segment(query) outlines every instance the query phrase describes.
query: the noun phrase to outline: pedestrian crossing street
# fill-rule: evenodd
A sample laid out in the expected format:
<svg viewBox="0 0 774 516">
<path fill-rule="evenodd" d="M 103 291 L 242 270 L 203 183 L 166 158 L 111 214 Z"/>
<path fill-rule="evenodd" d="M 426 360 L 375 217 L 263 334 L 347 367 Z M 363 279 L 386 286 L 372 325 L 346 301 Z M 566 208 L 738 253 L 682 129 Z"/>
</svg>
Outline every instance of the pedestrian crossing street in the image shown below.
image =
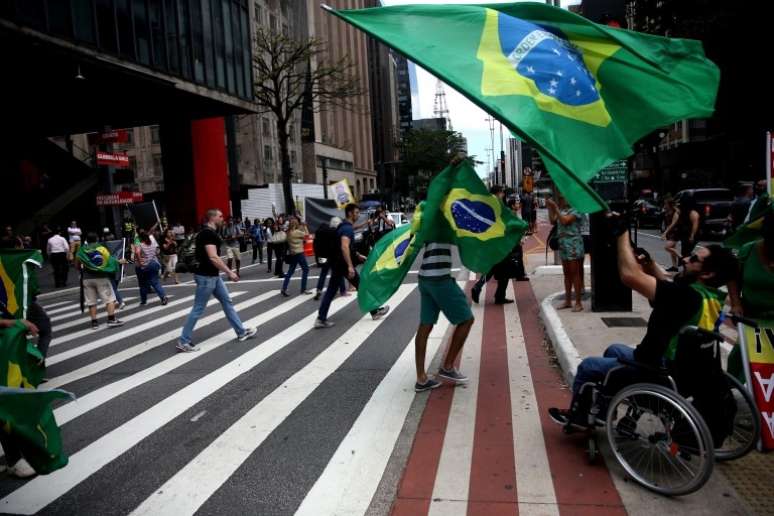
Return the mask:
<svg viewBox="0 0 774 516">
<path fill-rule="evenodd" d="M 211 300 L 193 335 L 201 352 L 180 354 L 173 349 L 193 300 L 193 285 L 176 286 L 167 306 L 133 304 L 119 316 L 128 324 L 116 329 L 89 330 L 76 302 L 56 300 L 45 307 L 54 320 L 54 336 L 47 360 L 47 387 L 72 391 L 78 399 L 54 406 L 70 461 L 64 469 L 25 481 L 7 478 L 0 482 L 0 512 L 19 514 L 347 514 L 567 514 L 559 508 L 568 504 L 586 507 L 605 505 L 605 514 L 624 513 L 605 467 L 586 467 L 578 443 L 568 443 L 543 415 L 546 403 L 566 403 L 567 396 L 542 347 L 542 332 L 536 320 L 537 306 L 528 284 L 512 284 L 508 296 L 516 296 L 519 305 L 492 305 L 493 284 L 488 287 L 488 304 L 472 306 L 476 320 L 458 364 L 471 381 L 464 387 L 445 386 L 430 393 L 414 394 L 414 335 L 418 322 L 419 296 L 412 276 L 390 300 L 391 312 L 379 321 L 359 312 L 355 295 L 335 298 L 329 314 L 334 328 L 313 330 L 318 304 L 308 296 L 280 297 L 275 283 L 228 283 L 232 298 L 245 326 L 258 326 L 258 338 L 238 343 L 216 300 Z M 443 354 L 453 329 L 442 316 L 428 341 L 428 365 Z M 585 480 L 565 471 L 572 466 L 584 468 Z"/>
</svg>

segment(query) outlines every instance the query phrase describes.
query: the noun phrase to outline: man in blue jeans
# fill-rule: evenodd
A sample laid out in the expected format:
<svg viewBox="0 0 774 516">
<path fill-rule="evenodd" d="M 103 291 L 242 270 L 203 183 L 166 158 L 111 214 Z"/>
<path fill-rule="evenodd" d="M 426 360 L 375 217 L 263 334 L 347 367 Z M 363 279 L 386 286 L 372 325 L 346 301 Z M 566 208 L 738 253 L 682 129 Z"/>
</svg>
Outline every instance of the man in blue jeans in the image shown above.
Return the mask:
<svg viewBox="0 0 774 516">
<path fill-rule="evenodd" d="M 231 281 L 237 282 L 240 278 L 221 259 L 218 254 L 222 242 L 217 230 L 223 225 L 223 216 L 221 211 L 217 209 L 209 209 L 206 214 L 206 223 L 196 237 L 196 247 L 195 252 L 197 264 L 194 275 L 196 286 L 194 305 L 192 310 L 187 319 L 176 347 L 179 351 L 188 352 L 198 351 L 200 348 L 192 344 L 192 333 L 197 321 L 204 312 L 210 296 L 214 295 L 221 305 L 229 322 L 235 331 L 240 342 L 254 337 L 257 332 L 256 328 L 245 329 L 234 307 L 226 286 L 218 274 L 223 271 Z"/>
</svg>

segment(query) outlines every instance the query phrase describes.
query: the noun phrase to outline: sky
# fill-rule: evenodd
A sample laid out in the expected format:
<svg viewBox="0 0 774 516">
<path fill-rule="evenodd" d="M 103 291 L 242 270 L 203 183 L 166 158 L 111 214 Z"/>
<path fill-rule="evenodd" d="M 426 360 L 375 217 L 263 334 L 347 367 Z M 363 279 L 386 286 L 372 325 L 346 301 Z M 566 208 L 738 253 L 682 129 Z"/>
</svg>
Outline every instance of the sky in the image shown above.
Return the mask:
<svg viewBox="0 0 774 516">
<path fill-rule="evenodd" d="M 477 165 L 477 171 L 481 177 L 485 177 L 491 169 L 491 157 L 487 150 L 492 147 L 491 136 L 487 114 L 448 85 L 444 85 L 444 89 L 453 129 L 468 139 L 468 154 L 476 156 L 477 160 L 483 162 L 483 165 Z M 417 65 L 415 68 L 417 72 L 416 78 L 418 89 L 418 94 L 412 97 L 412 110 L 414 119 L 433 117 L 433 113 L 437 78 Z M 469 4 L 474 3 L 511 3 L 515 0 L 489 0 L 480 2 L 476 0 L 382 0 L 383 5 L 427 4 L 436 3 L 440 4 L 461 3 Z M 496 121 L 494 138 L 495 158 L 499 158 L 500 148 L 500 124 Z M 580 3 L 580 0 L 562 0 L 561 4 L 565 8 L 569 5 Z M 510 132 L 503 127 L 503 138 L 506 143 Z"/>
</svg>

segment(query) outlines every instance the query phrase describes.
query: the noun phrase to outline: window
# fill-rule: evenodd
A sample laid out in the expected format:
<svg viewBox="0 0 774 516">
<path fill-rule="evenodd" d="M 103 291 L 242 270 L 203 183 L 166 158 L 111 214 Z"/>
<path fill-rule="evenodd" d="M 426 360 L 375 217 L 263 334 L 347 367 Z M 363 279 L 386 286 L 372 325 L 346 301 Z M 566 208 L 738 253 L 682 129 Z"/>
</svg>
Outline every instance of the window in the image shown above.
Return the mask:
<svg viewBox="0 0 774 516">
<path fill-rule="evenodd" d="M 289 127 L 288 131 L 289 135 L 289 141 L 292 142 L 290 143 L 295 142 L 295 128 L 294 124 L 290 124 Z"/>
<path fill-rule="evenodd" d="M 271 135 L 270 123 L 268 119 L 269 118 L 263 117 L 262 120 L 262 130 L 263 136 L 268 137 L 272 136 Z"/>
<path fill-rule="evenodd" d="M 272 150 L 271 146 L 265 144 L 264 149 L 264 161 L 268 162 L 272 161 Z"/>
<path fill-rule="evenodd" d="M 297 154 L 295 150 L 291 150 L 290 153 L 291 161 L 292 163 L 296 163 L 297 159 Z"/>
<path fill-rule="evenodd" d="M 134 129 L 130 128 L 125 130 L 127 134 L 127 140 L 125 144 L 125 145 L 129 146 L 133 144 L 134 142 Z"/>
<path fill-rule="evenodd" d="M 152 144 L 159 144 L 160 142 L 160 135 L 159 126 L 155 125 L 151 127 L 151 140 Z"/>
<path fill-rule="evenodd" d="M 282 33 L 285 37 L 289 37 L 289 29 L 287 24 L 283 24 L 282 27 Z"/>
<path fill-rule="evenodd" d="M 271 14 L 270 13 L 269 20 L 269 27 L 272 31 L 276 31 L 277 29 L 277 19 L 275 15 Z"/>
<path fill-rule="evenodd" d="M 135 177 L 136 177 L 140 174 L 137 174 L 138 171 L 137 166 L 137 162 L 136 157 L 130 155 L 129 160 L 129 169 L 135 172 Z"/>
<path fill-rule="evenodd" d="M 255 11 L 255 21 L 258 26 L 262 25 L 263 19 L 263 14 L 261 5 L 257 2 L 256 1 L 254 5 Z"/>
<path fill-rule="evenodd" d="M 162 158 L 160 154 L 154 154 L 153 157 L 153 166 L 154 176 L 161 176 L 163 172 L 162 162 Z"/>
</svg>

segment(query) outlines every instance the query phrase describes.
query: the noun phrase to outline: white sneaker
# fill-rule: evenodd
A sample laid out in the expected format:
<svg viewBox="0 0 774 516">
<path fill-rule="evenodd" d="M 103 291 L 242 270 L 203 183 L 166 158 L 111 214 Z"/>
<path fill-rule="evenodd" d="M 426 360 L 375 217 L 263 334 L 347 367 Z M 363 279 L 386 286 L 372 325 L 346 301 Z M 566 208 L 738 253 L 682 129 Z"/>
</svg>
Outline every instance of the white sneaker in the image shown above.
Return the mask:
<svg viewBox="0 0 774 516">
<path fill-rule="evenodd" d="M 386 315 L 390 310 L 389 304 L 384 306 L 380 307 L 376 312 L 376 313 L 372 314 L 372 320 L 376 320 Z"/>
<path fill-rule="evenodd" d="M 9 473 L 13 476 L 20 478 L 28 478 L 36 475 L 36 472 L 24 458 L 21 458 L 15 465 L 10 468 Z"/>
<path fill-rule="evenodd" d="M 257 334 L 257 328 L 248 328 L 250 329 L 246 329 L 245 333 L 239 336 L 238 336 L 237 340 L 241 342 L 250 339 L 254 338 Z"/>
<path fill-rule="evenodd" d="M 330 321 L 325 321 L 318 319 L 317 319 L 314 324 L 314 328 L 317 329 L 329 328 L 335 325 L 334 324 L 334 323 Z"/>
<path fill-rule="evenodd" d="M 176 346 L 176 349 L 183 352 L 195 352 L 200 350 L 200 348 L 191 344 L 186 343 L 178 342 Z"/>
<path fill-rule="evenodd" d="M 306 291 L 302 291 L 302 294 L 306 295 L 310 295 L 314 293 L 312 290 L 304 290 Z"/>
</svg>

